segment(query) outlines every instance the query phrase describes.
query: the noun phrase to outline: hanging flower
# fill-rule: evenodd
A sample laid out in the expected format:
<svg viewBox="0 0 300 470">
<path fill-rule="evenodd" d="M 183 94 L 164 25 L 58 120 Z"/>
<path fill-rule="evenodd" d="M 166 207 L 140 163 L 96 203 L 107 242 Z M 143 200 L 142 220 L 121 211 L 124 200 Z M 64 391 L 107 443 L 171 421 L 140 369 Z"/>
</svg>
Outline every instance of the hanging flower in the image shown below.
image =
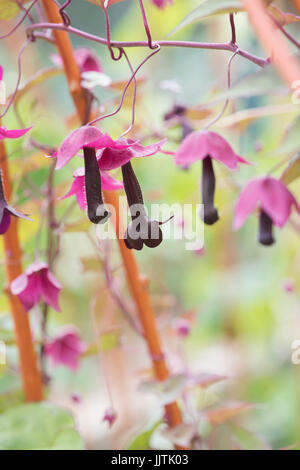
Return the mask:
<svg viewBox="0 0 300 470">
<path fill-rule="evenodd" d="M 65 165 L 83 148 L 85 171 L 85 181 L 86 197 L 89 219 L 94 223 L 104 223 L 110 214 L 105 209 L 102 196 L 101 177 L 102 172 L 121 167 L 123 176 L 124 186 L 133 220 L 125 234 L 125 243 L 128 248 L 140 250 L 144 244 L 149 247 L 158 246 L 162 240 L 162 233 L 160 227 L 160 222 L 150 220 L 146 214 L 141 189 L 130 162 L 131 158 L 144 157 L 153 155 L 160 151 L 166 140 L 147 146 L 143 146 L 137 142 L 130 139 L 119 139 L 115 141 L 95 127 L 85 126 L 72 132 L 64 141 L 58 151 L 56 168 L 60 169 Z"/>
<path fill-rule="evenodd" d="M 23 305 L 24 309 L 28 312 L 32 308 L 37 305 L 42 300 L 56 311 L 60 311 L 58 300 L 58 296 L 61 289 L 61 285 L 54 275 L 50 272 L 47 264 L 43 262 L 36 262 L 27 267 L 25 272 L 13 280 L 10 287 L 12 294 L 17 296 Z"/>
<path fill-rule="evenodd" d="M 45 354 L 50 357 L 54 365 L 63 365 L 69 368 L 74 371 L 78 369 L 80 357 L 82 353 L 86 350 L 86 346 L 81 339 L 76 329 L 72 326 L 66 327 L 52 340 L 45 344 Z"/>
<path fill-rule="evenodd" d="M 160 226 L 162 223 L 158 221 L 150 219 L 147 214 L 144 205 L 142 192 L 138 181 L 132 167 L 131 162 L 128 162 L 122 166 L 122 171 L 124 186 L 131 215 L 132 220 L 127 229 L 124 238 L 125 243 L 128 249 L 142 250 L 144 244 L 150 248 L 154 248 L 160 245 L 163 239 L 162 232 Z"/>
<path fill-rule="evenodd" d="M 293 205 L 299 214 L 300 211 L 299 206 L 293 195 L 281 181 L 271 177 L 264 177 L 250 181 L 241 193 L 238 201 L 236 207 L 234 222 L 234 227 L 236 231 L 242 226 L 249 214 L 259 208 L 259 243 L 266 245 L 271 245 L 274 243 L 273 232 L 273 224 L 281 228 L 285 225 L 291 213 Z"/>
<path fill-rule="evenodd" d="M 66 165 L 73 157 L 77 155 L 80 150 L 85 148 L 92 148 L 99 151 L 97 155 L 100 170 L 111 170 L 122 166 L 133 158 L 144 157 L 151 156 L 159 152 L 167 139 L 161 141 L 147 146 L 143 146 L 136 141 L 130 139 L 120 138 L 115 141 L 107 134 L 103 134 L 98 128 L 91 126 L 83 126 L 71 132 L 64 140 L 57 153 L 57 160 L 56 169 L 60 169 Z"/>
<path fill-rule="evenodd" d="M 103 72 L 102 64 L 98 58 L 93 50 L 89 48 L 79 48 L 75 50 L 75 58 L 76 62 L 79 67 L 82 76 L 82 80 L 81 85 L 85 88 L 92 89 L 96 86 L 106 87 L 110 85 L 111 81 L 110 77 Z M 62 68 L 63 64 L 61 57 L 57 54 L 53 54 L 51 57 L 54 64 Z"/>
<path fill-rule="evenodd" d="M 204 207 L 203 221 L 208 225 L 214 224 L 219 218 L 218 212 L 214 204 L 214 199 L 216 182 L 213 165 L 213 159 L 222 163 L 230 169 L 235 170 L 239 161 L 245 164 L 249 163 L 234 152 L 234 151 L 225 139 L 215 132 L 209 131 L 196 131 L 189 134 L 182 142 L 179 148 L 175 154 L 175 164 L 186 170 L 193 162 L 202 161 L 202 203 Z"/>
<path fill-rule="evenodd" d="M 61 199 L 65 199 L 75 194 L 80 209 L 85 210 L 87 207 L 87 203 L 85 187 L 85 171 L 83 167 L 79 167 L 73 174 L 74 180 L 72 184 L 71 188 L 68 193 L 64 195 Z M 101 184 L 102 190 L 107 191 L 116 191 L 124 188 L 123 183 L 115 179 L 107 172 L 102 171 L 101 176 Z"/>
<path fill-rule="evenodd" d="M 185 139 L 189 134 L 193 132 L 193 129 L 189 121 L 186 116 L 187 111 L 187 107 L 177 104 L 175 104 L 170 111 L 165 114 L 164 116 L 164 120 L 168 122 L 169 121 L 174 121 L 174 123 L 178 123 L 180 125 L 181 129 L 181 141 Z"/>
<path fill-rule="evenodd" d="M 82 47 L 84 48 L 79 48 L 75 50 L 75 58 L 76 62 L 79 67 L 81 72 L 88 72 L 90 71 L 103 72 L 102 64 L 92 49 Z M 56 54 L 52 54 L 51 58 L 54 64 L 60 67 L 64 66 L 60 55 Z"/>
<path fill-rule="evenodd" d="M 11 216 L 13 216 L 25 219 L 30 220 L 30 218 L 10 206 L 7 202 L 4 193 L 4 191 L 2 179 L 2 174 L 0 171 L 0 235 L 6 233 L 9 228 L 11 221 Z"/>
</svg>

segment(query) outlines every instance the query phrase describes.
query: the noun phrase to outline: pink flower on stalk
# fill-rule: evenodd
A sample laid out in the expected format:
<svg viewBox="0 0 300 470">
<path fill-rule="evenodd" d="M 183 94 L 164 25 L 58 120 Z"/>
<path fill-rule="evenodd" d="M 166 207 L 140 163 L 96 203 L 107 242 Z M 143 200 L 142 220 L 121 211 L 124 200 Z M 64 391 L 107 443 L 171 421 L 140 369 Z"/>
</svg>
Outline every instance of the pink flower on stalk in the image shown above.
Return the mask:
<svg viewBox="0 0 300 470">
<path fill-rule="evenodd" d="M 131 212 L 132 219 L 135 219 L 135 224 L 130 224 L 125 235 L 125 242 L 128 248 L 141 250 L 144 244 L 152 248 L 158 246 L 162 241 L 162 233 L 159 226 L 160 222 L 150 220 L 145 211 L 141 189 L 130 162 L 132 158 L 151 156 L 159 152 L 167 139 L 144 147 L 136 141 L 130 139 L 120 138 L 115 141 L 95 127 L 85 126 L 72 132 L 64 141 L 58 151 L 56 168 L 60 169 L 70 161 L 83 148 L 85 168 L 85 182 L 88 216 L 92 223 L 104 223 L 110 215 L 105 209 L 102 196 L 101 177 L 101 172 L 121 167 L 122 171 L 124 186 Z"/>
<path fill-rule="evenodd" d="M 162 147 L 166 142 L 166 139 L 156 143 L 145 146 L 140 145 L 138 141 L 134 141 L 130 139 L 120 138 L 115 141 L 107 134 L 103 134 L 98 128 L 90 126 L 84 126 L 71 132 L 62 143 L 57 153 L 57 160 L 56 169 L 60 169 L 66 165 L 73 157 L 77 155 L 80 150 L 87 148 L 91 148 L 99 151 L 97 155 L 98 163 L 100 170 L 111 170 L 123 166 L 133 158 L 144 157 L 153 155 L 160 151 Z"/>
<path fill-rule="evenodd" d="M 81 355 L 86 349 L 85 343 L 81 340 L 77 331 L 74 327 L 70 326 L 71 327 L 66 327 L 50 342 L 46 343 L 45 348 L 45 354 L 50 357 L 54 364 L 55 365 L 63 365 L 73 370 L 77 370 L 79 366 L 79 360 Z"/>
<path fill-rule="evenodd" d="M 248 164 L 248 162 L 234 152 L 234 151 L 227 141 L 217 133 L 210 131 L 196 131 L 189 134 L 182 142 L 179 148 L 175 154 L 175 164 L 184 169 L 186 169 L 193 163 L 197 161 L 202 161 L 202 201 L 204 208 L 203 220 L 206 224 L 211 225 L 215 223 L 219 218 L 218 212 L 214 205 L 214 200 L 216 181 L 213 166 L 213 159 L 222 163 L 230 169 L 235 171 L 239 162 L 241 163 Z"/>
<path fill-rule="evenodd" d="M 42 300 L 56 311 L 60 311 L 58 300 L 58 296 L 61 289 L 61 285 L 54 275 L 50 272 L 47 264 L 43 262 L 35 262 L 28 267 L 25 272 L 13 280 L 10 287 L 12 294 L 17 296 L 23 305 L 25 310 L 28 311 L 35 306 Z"/>
<path fill-rule="evenodd" d="M 273 233 L 273 224 L 281 228 L 285 225 L 291 213 L 293 205 L 300 214 L 300 207 L 293 195 L 281 181 L 271 177 L 264 177 L 250 181 L 241 193 L 238 201 L 236 207 L 234 222 L 234 229 L 237 230 L 242 226 L 249 215 L 258 208 L 260 211 L 259 242 L 264 245 L 270 245 L 274 243 Z"/>
<path fill-rule="evenodd" d="M 23 129 L 14 130 L 10 130 L 3 126 L 1 126 L 0 129 L 0 140 L 2 140 L 6 138 L 14 139 L 19 138 L 25 135 L 32 127 L 27 128 Z"/>
<path fill-rule="evenodd" d="M 87 207 L 87 202 L 85 184 L 85 171 L 83 167 L 79 167 L 73 174 L 74 180 L 72 184 L 71 188 L 68 193 L 64 195 L 61 199 L 65 199 L 73 195 L 75 195 L 79 206 L 81 210 L 85 210 Z M 102 172 L 101 177 L 101 186 L 104 191 L 116 191 L 124 188 L 123 183 L 113 178 L 110 174 L 106 172 Z"/>
<path fill-rule="evenodd" d="M 0 235 L 6 233 L 9 228 L 11 221 L 11 216 L 17 217 L 25 219 L 30 220 L 30 218 L 12 207 L 8 204 L 5 197 L 2 179 L 2 175 L 0 171 Z"/>
<path fill-rule="evenodd" d="M 204 160 L 209 156 L 213 159 L 222 163 L 230 169 L 235 170 L 237 167 L 238 162 L 245 163 L 249 163 L 238 155 L 234 151 L 228 142 L 220 135 L 211 131 L 194 131 L 187 136 L 182 142 L 179 148 L 175 154 L 175 164 L 181 167 L 186 168 L 193 163 L 200 160 Z"/>
<path fill-rule="evenodd" d="M 94 51 L 88 48 L 79 48 L 75 50 L 75 59 L 79 67 L 81 72 L 87 72 L 91 71 L 102 72 L 103 70 L 101 63 L 94 52 Z M 51 58 L 54 64 L 60 67 L 63 65 L 61 57 L 57 54 L 52 54 Z"/>
<path fill-rule="evenodd" d="M 173 0 L 151 0 L 153 4 L 157 6 L 157 7 L 161 9 L 165 8 L 168 4 L 172 5 L 173 4 Z"/>
</svg>

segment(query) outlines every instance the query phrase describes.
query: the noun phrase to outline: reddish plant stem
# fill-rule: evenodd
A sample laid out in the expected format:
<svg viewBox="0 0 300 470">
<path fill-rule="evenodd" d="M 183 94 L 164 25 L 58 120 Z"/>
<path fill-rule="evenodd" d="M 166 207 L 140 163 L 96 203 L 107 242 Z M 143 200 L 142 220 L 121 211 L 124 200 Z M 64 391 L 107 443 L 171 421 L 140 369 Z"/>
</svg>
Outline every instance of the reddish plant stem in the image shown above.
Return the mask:
<svg viewBox="0 0 300 470">
<path fill-rule="evenodd" d="M 148 45 L 150 49 L 152 49 L 156 47 L 153 43 L 150 29 L 147 18 L 146 13 L 143 2 L 143 0 L 139 0 L 140 7 L 142 15 L 145 30 L 148 40 Z"/>
<path fill-rule="evenodd" d="M 121 59 L 123 52 L 123 48 L 119 48 L 119 55 L 117 56 L 114 55 L 114 51 L 112 45 L 111 45 L 110 26 L 110 22 L 108 12 L 106 7 L 103 7 L 103 10 L 105 18 L 106 28 L 107 44 L 112 60 L 117 61 L 118 61 Z"/>
<path fill-rule="evenodd" d="M 76 63 L 71 42 L 68 36 L 64 31 L 53 31 L 54 38 L 56 46 L 62 59 L 64 70 L 68 83 L 70 92 L 78 114 L 81 120 L 86 120 L 87 110 L 86 92 L 81 86 L 81 77 L 79 68 Z M 60 22 L 61 18 L 58 7 L 50 0 L 42 0 L 42 4 L 47 18 L 50 22 Z"/>
<path fill-rule="evenodd" d="M 232 44 L 236 44 L 236 31 L 234 17 L 234 13 L 232 13 L 229 15 L 231 30 L 232 37 L 231 42 Z"/>
<path fill-rule="evenodd" d="M 300 0 L 293 0 L 293 2 L 295 6 L 299 13 L 300 13 Z"/>
<path fill-rule="evenodd" d="M 132 296 L 135 302 L 143 328 L 148 347 L 151 357 L 156 377 L 160 381 L 166 380 L 169 375 L 161 345 L 160 337 L 157 330 L 153 308 L 148 290 L 148 279 L 141 276 L 136 260 L 133 254 L 132 250 L 128 250 L 124 242 L 123 237 L 125 230 L 120 213 L 117 194 L 113 192 L 106 192 L 105 195 L 106 202 L 112 205 L 115 209 L 115 218 L 114 222 L 116 227 L 116 232 L 119 246 L 123 260 L 125 270 Z M 166 411 L 169 422 L 171 426 L 176 426 L 182 422 L 180 411 L 176 403 L 172 403 L 166 406 Z"/>
<path fill-rule="evenodd" d="M 270 14 L 269 15 L 272 20 L 280 30 L 285 37 L 293 44 L 299 49 L 300 49 L 300 43 L 287 31 L 285 29 L 277 19 Z"/>
<path fill-rule="evenodd" d="M 114 207 L 116 216 L 116 231 L 119 245 L 130 289 L 142 324 L 156 377 L 160 381 L 166 380 L 169 376 L 169 374 L 164 357 L 161 346 L 160 338 L 157 329 L 154 314 L 150 298 L 145 281 L 143 281 L 134 256 L 132 252 L 126 248 L 124 240 L 120 238 L 123 234 L 123 229 L 119 225 L 120 214 L 118 197 L 115 193 L 105 192 L 106 201 Z M 69 86 L 80 120 L 83 121 L 86 117 L 85 91 L 81 88 L 80 81 L 80 72 L 75 60 L 73 49 L 68 35 L 63 31 L 55 31 L 55 42 L 63 61 Z M 169 404 L 165 406 L 168 421 L 171 426 L 176 426 L 182 422 L 181 414 L 176 402 Z M 49 22 L 58 22 L 60 17 L 59 12 L 55 4 L 50 0 L 42 0 L 44 9 Z"/>
<path fill-rule="evenodd" d="M 261 67 L 268 65 L 269 60 L 258 57 L 248 52 L 238 48 L 237 45 L 230 42 L 226 43 L 209 43 L 189 41 L 163 40 L 156 41 L 155 39 L 154 43 L 159 45 L 162 47 L 177 47 L 201 49 L 216 50 L 234 52 L 237 50 L 239 55 Z M 33 32 L 39 29 L 51 29 L 55 31 L 64 31 L 97 43 L 108 46 L 108 42 L 107 39 L 102 37 L 93 35 L 72 27 L 67 27 L 60 23 L 36 23 L 35 25 L 31 25 L 26 28 L 27 33 L 34 34 L 34 37 L 45 39 L 44 35 L 39 35 Z M 148 41 L 116 41 L 112 40 L 110 43 L 111 47 L 121 48 L 132 47 L 148 47 Z"/>
<path fill-rule="evenodd" d="M 262 0 L 243 0 L 244 7 L 248 13 L 251 22 L 262 44 L 271 57 L 272 62 L 281 76 L 288 86 L 292 86 L 293 82 L 300 79 L 300 65 L 298 61 L 291 53 L 286 41 L 283 37 L 280 31 L 269 16 L 267 8 Z"/>
<path fill-rule="evenodd" d="M 18 298 L 12 295 L 8 288 L 7 292 L 9 299 L 11 311 L 14 323 L 16 342 L 19 354 L 21 376 L 26 400 L 30 402 L 41 401 L 43 397 L 42 385 L 42 381 L 37 362 L 37 357 L 35 351 L 29 322 L 29 318 Z M 17 277 L 23 272 L 22 268 L 21 259 L 22 254 L 18 236 L 18 223 L 17 218 L 12 217 L 10 226 L 8 230 L 3 236 L 4 251 L 6 272 L 7 281 L 9 285 Z M 8 164 L 4 142 L 0 140 L 0 165 L 4 186 L 5 193 L 8 200 L 10 199 L 12 190 Z"/>
</svg>

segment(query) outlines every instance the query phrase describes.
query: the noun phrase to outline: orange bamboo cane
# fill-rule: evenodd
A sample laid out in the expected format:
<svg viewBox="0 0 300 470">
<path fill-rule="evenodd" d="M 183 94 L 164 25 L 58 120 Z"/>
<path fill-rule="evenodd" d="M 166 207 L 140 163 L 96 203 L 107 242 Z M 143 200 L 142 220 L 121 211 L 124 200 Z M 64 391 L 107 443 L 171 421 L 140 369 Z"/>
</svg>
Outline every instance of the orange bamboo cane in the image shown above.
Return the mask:
<svg viewBox="0 0 300 470">
<path fill-rule="evenodd" d="M 115 193 L 105 192 L 105 200 L 114 207 L 116 218 L 116 231 L 121 254 L 127 277 L 128 282 L 143 328 L 156 377 L 158 380 L 162 381 L 168 378 L 169 374 L 163 354 L 159 334 L 157 330 L 153 309 L 148 291 L 142 279 L 133 253 L 126 248 L 124 241 L 118 236 L 124 234 L 123 229 L 120 225 L 119 203 L 118 198 Z M 83 123 L 86 118 L 86 97 L 85 92 L 80 83 L 80 72 L 75 60 L 74 53 L 71 42 L 66 32 L 60 31 L 54 31 L 55 42 L 62 59 L 68 82 L 69 88 L 77 110 L 78 116 Z M 42 0 L 44 9 L 49 22 L 56 23 L 60 23 L 61 19 L 58 8 L 52 0 Z M 169 422 L 171 426 L 176 426 L 182 422 L 181 414 L 176 402 L 166 405 L 166 411 Z"/>
<path fill-rule="evenodd" d="M 293 2 L 295 6 L 299 13 L 300 13 L 300 0 L 293 0 Z"/>
<path fill-rule="evenodd" d="M 29 321 L 29 317 L 17 297 L 12 295 L 8 290 L 9 301 L 14 323 L 16 342 L 18 348 L 20 364 L 20 368 L 26 400 L 29 401 L 38 401 L 42 400 L 42 382 L 37 363 L 37 359 L 32 338 Z M 16 218 L 12 217 L 10 226 L 8 230 L 3 236 L 5 263 L 7 280 L 9 284 L 18 276 L 22 273 L 21 256 L 21 251 L 18 236 L 18 222 Z M 0 165 L 6 197 L 9 201 L 11 194 L 11 184 L 5 146 L 3 141 L 0 141 Z"/>
<path fill-rule="evenodd" d="M 271 59 L 281 76 L 288 86 L 292 86 L 293 82 L 300 79 L 300 65 L 298 61 L 291 53 L 286 41 L 271 18 L 270 18 L 266 7 L 262 0 L 243 0 L 244 6 L 249 16 L 251 22 L 263 46 L 271 57 Z M 297 0 L 296 4 L 300 7 L 300 1 Z"/>
</svg>

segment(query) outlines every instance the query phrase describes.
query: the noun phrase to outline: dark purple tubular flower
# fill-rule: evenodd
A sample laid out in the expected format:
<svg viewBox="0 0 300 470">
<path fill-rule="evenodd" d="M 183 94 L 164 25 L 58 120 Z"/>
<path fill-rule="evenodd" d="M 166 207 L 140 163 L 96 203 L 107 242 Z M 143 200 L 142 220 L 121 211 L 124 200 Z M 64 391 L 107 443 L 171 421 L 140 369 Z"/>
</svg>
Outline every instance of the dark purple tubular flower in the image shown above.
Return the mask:
<svg viewBox="0 0 300 470">
<path fill-rule="evenodd" d="M 267 213 L 262 210 L 260 214 L 259 221 L 259 233 L 258 240 L 260 244 L 267 246 L 274 244 L 275 240 L 273 236 L 273 223 L 271 218 Z"/>
<path fill-rule="evenodd" d="M 300 208 L 295 198 L 283 182 L 272 177 L 268 177 L 257 178 L 250 181 L 241 192 L 236 208 L 234 222 L 234 229 L 237 230 L 242 226 L 249 215 L 257 209 L 259 209 L 259 232 L 258 239 L 259 243 L 266 246 L 270 246 L 274 243 L 273 230 L 274 225 L 281 228 L 285 225 L 291 214 L 293 206 L 299 215 Z"/>
<path fill-rule="evenodd" d="M 176 122 L 180 125 L 182 133 L 181 138 L 181 140 L 184 140 L 192 131 L 193 133 L 193 129 L 188 120 L 186 117 L 187 108 L 184 106 L 177 104 L 175 104 L 171 110 L 164 115 L 164 119 L 165 121 L 169 121 L 171 120 Z"/>
<path fill-rule="evenodd" d="M 212 159 L 222 163 L 230 169 L 235 171 L 238 163 L 248 164 L 248 162 L 234 152 L 230 145 L 223 137 L 216 133 L 211 131 L 204 131 L 200 132 L 196 131 L 190 133 L 182 142 L 179 148 L 175 154 L 175 164 L 184 169 L 188 168 L 191 164 L 197 161 L 202 161 L 202 202 L 204 207 L 203 220 L 205 224 L 212 225 L 218 221 L 219 217 L 217 209 L 215 208 L 214 201 L 216 183 Z"/>
<path fill-rule="evenodd" d="M 142 192 L 138 181 L 133 169 L 130 161 L 122 166 L 123 181 L 128 203 L 130 209 L 132 221 L 127 228 L 124 239 L 127 248 L 132 249 L 141 250 L 144 244 L 150 248 L 154 248 L 160 245 L 163 239 L 162 232 L 160 228 L 161 222 L 150 219 L 146 213 Z"/>
<path fill-rule="evenodd" d="M 85 187 L 89 219 L 94 223 L 104 223 L 110 215 L 105 209 L 101 192 L 101 173 L 122 167 L 124 186 L 133 220 L 125 234 L 125 241 L 128 248 L 141 250 L 144 244 L 149 247 L 157 247 L 162 241 L 161 222 L 153 221 L 147 216 L 140 187 L 130 163 L 131 159 L 150 156 L 157 154 L 165 143 L 166 139 L 147 146 L 141 145 L 138 141 L 122 138 L 113 141 L 110 136 L 91 126 L 84 126 L 70 133 L 60 147 L 57 153 L 56 170 L 64 167 L 82 149 L 84 153 L 85 169 Z"/>
<path fill-rule="evenodd" d="M 8 204 L 5 198 L 3 185 L 2 178 L 2 173 L 0 173 L 0 233 L 1 235 L 7 232 L 11 222 L 11 216 L 19 217 L 25 219 L 29 220 L 31 219 L 27 216 L 16 210 L 9 205 Z"/>
<path fill-rule="evenodd" d="M 177 118 L 185 115 L 187 108 L 184 106 L 179 104 L 175 104 L 169 112 L 168 112 L 164 115 L 164 119 L 165 121 L 169 121 L 171 119 Z"/>
<path fill-rule="evenodd" d="M 218 211 L 215 207 L 214 202 L 214 198 L 216 182 L 213 166 L 212 158 L 208 156 L 202 160 L 202 200 L 204 208 L 203 221 L 208 225 L 212 225 L 217 222 L 219 218 Z"/>
<path fill-rule="evenodd" d="M 91 147 L 83 147 L 84 158 L 85 168 L 85 188 L 87 204 L 87 212 L 89 220 L 94 224 L 105 223 L 111 215 L 105 208 L 102 195 L 101 180 L 101 176 L 98 165 L 98 162 L 95 149 Z"/>
</svg>

